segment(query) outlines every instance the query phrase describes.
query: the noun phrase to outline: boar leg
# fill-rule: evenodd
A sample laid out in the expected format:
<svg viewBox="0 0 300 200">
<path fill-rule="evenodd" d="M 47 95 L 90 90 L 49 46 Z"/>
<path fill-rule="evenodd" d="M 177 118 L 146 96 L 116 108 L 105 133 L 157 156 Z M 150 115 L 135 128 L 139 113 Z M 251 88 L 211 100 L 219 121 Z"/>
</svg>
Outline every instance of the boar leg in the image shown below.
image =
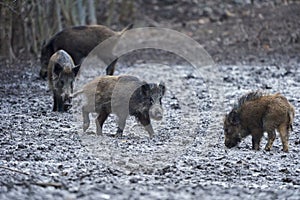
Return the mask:
<svg viewBox="0 0 300 200">
<path fill-rule="evenodd" d="M 61 94 L 57 94 L 56 92 L 55 97 L 56 111 L 61 112 L 65 111 L 64 110 L 64 105 L 63 100 Z"/>
<path fill-rule="evenodd" d="M 280 134 L 281 139 L 283 146 L 283 150 L 284 152 L 288 152 L 289 147 L 288 142 L 289 137 L 288 126 L 287 128 L 286 124 L 282 124 L 279 126 L 279 130 L 278 130 Z"/>
<path fill-rule="evenodd" d="M 152 138 L 153 138 L 154 134 L 154 131 L 152 127 L 149 115 L 146 116 L 141 114 L 142 115 L 138 115 L 137 117 L 138 119 L 145 128 L 148 133 L 149 133 L 149 137 Z"/>
<path fill-rule="evenodd" d="M 122 136 L 124 128 L 125 128 L 126 120 L 127 117 L 118 116 L 118 124 L 117 135 Z"/>
<path fill-rule="evenodd" d="M 144 125 L 144 126 L 146 130 L 149 134 L 149 137 L 152 138 L 153 138 L 154 134 L 154 131 L 150 122 L 148 125 Z"/>
<path fill-rule="evenodd" d="M 259 150 L 260 146 L 260 142 L 263 135 L 263 131 L 259 129 L 255 129 L 257 130 L 253 130 L 251 134 L 252 136 L 252 149 L 255 150 Z"/>
<path fill-rule="evenodd" d="M 116 59 L 109 65 L 108 66 L 106 69 L 106 75 L 113 75 L 115 70 L 115 66 L 118 59 Z"/>
<path fill-rule="evenodd" d="M 54 112 L 57 111 L 57 102 L 55 92 L 53 95 L 53 110 Z"/>
<path fill-rule="evenodd" d="M 83 122 L 83 131 L 85 132 L 88 128 L 90 124 L 89 113 L 86 108 L 86 106 L 83 106 L 82 108 Z"/>
<path fill-rule="evenodd" d="M 272 147 L 274 141 L 276 137 L 276 134 L 274 130 L 270 130 L 272 131 L 268 131 L 268 141 L 266 147 L 265 145 L 265 149 L 266 151 L 270 151 Z"/>
<path fill-rule="evenodd" d="M 109 114 L 110 113 L 108 113 L 104 111 L 103 111 L 101 112 L 100 112 L 96 120 L 97 135 L 102 135 L 102 129 L 103 125 Z"/>
</svg>

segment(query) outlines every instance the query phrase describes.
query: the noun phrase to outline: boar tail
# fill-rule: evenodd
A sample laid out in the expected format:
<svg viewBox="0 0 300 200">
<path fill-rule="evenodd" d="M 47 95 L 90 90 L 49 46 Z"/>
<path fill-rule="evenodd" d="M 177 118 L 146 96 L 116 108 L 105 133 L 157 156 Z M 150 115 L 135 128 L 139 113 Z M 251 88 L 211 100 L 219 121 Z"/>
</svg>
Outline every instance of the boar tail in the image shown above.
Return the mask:
<svg viewBox="0 0 300 200">
<path fill-rule="evenodd" d="M 84 92 L 84 90 L 80 90 L 76 92 L 71 94 L 70 97 L 72 98 L 76 97 L 80 94 Z"/>
<path fill-rule="evenodd" d="M 123 29 L 123 30 L 118 33 L 121 35 L 122 35 L 128 30 L 132 29 L 134 24 L 132 23 L 130 24 Z"/>
</svg>

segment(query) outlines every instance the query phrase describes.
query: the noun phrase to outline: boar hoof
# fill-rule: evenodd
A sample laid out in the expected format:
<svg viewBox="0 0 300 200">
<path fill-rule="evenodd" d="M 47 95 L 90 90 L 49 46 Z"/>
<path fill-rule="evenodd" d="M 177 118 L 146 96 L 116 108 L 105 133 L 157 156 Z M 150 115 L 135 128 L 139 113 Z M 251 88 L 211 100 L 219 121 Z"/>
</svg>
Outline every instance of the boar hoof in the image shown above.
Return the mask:
<svg viewBox="0 0 300 200">
<path fill-rule="evenodd" d="M 117 131 L 116 135 L 118 135 L 122 136 L 123 132 L 124 131 L 120 128 L 118 128 Z"/>
<path fill-rule="evenodd" d="M 271 148 L 268 146 L 266 146 L 265 149 L 265 151 L 270 151 Z"/>
<path fill-rule="evenodd" d="M 152 140 L 154 139 L 154 135 L 150 135 L 149 133 L 149 139 Z"/>
<path fill-rule="evenodd" d="M 115 137 L 119 139 L 122 139 L 123 137 L 123 135 L 121 134 L 116 134 Z"/>
<path fill-rule="evenodd" d="M 123 137 L 123 134 L 118 132 L 114 134 L 109 135 L 112 137 L 120 139 Z"/>
<path fill-rule="evenodd" d="M 252 149 L 256 151 L 260 150 L 259 143 L 253 143 L 252 145 Z"/>
<path fill-rule="evenodd" d="M 103 136 L 102 131 L 96 131 L 96 135 L 98 136 L 102 136 L 102 134 Z"/>
<path fill-rule="evenodd" d="M 86 132 L 86 131 L 89 127 L 89 123 L 84 123 L 83 126 L 83 131 Z"/>
<path fill-rule="evenodd" d="M 259 147 L 253 147 L 252 150 L 259 151 Z"/>
<path fill-rule="evenodd" d="M 283 148 L 283 152 L 288 153 L 289 152 L 288 148 Z"/>
</svg>

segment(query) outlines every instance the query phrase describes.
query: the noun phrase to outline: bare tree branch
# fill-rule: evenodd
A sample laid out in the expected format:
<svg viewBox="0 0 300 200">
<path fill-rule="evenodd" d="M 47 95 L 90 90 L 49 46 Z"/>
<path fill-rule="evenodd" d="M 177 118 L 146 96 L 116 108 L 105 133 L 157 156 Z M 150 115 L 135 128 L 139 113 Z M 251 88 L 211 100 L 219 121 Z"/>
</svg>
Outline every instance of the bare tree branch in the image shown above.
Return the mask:
<svg viewBox="0 0 300 200">
<path fill-rule="evenodd" d="M 10 167 L 0 166 L 0 168 L 8 170 L 14 172 L 26 175 L 31 175 L 27 173 L 16 169 L 8 168 Z"/>
</svg>

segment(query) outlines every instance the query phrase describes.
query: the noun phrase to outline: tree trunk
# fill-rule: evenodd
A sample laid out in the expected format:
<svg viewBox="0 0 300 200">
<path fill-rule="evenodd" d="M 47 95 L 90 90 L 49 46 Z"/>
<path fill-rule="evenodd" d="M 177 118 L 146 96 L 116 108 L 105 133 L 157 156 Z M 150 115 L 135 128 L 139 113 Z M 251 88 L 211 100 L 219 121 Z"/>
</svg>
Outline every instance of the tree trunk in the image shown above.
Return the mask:
<svg viewBox="0 0 300 200">
<path fill-rule="evenodd" d="M 82 0 L 77 0 L 77 11 L 78 14 L 77 18 L 78 16 L 79 25 L 85 25 L 86 23 L 85 21 L 86 17 L 85 6 L 83 4 Z"/>
<path fill-rule="evenodd" d="M 95 11 L 95 4 L 94 0 L 88 0 L 88 23 L 91 24 L 97 24 L 97 21 Z"/>
<path fill-rule="evenodd" d="M 57 30 L 60 31 L 63 29 L 61 19 L 61 8 L 59 2 L 60 1 L 55 1 L 55 10 L 56 16 L 57 26 Z"/>
<path fill-rule="evenodd" d="M 11 62 L 16 59 L 16 57 L 12 47 L 12 15 L 13 11 L 15 13 L 17 12 L 8 4 L 1 3 L 0 10 L 1 15 L 0 22 L 1 26 L 0 27 L 0 55 L 2 59 L 7 59 Z"/>
<path fill-rule="evenodd" d="M 109 5 L 108 17 L 107 20 L 106 24 L 109 26 L 111 26 L 112 22 L 112 19 L 114 15 L 115 5 L 115 0 L 110 0 Z"/>
</svg>

